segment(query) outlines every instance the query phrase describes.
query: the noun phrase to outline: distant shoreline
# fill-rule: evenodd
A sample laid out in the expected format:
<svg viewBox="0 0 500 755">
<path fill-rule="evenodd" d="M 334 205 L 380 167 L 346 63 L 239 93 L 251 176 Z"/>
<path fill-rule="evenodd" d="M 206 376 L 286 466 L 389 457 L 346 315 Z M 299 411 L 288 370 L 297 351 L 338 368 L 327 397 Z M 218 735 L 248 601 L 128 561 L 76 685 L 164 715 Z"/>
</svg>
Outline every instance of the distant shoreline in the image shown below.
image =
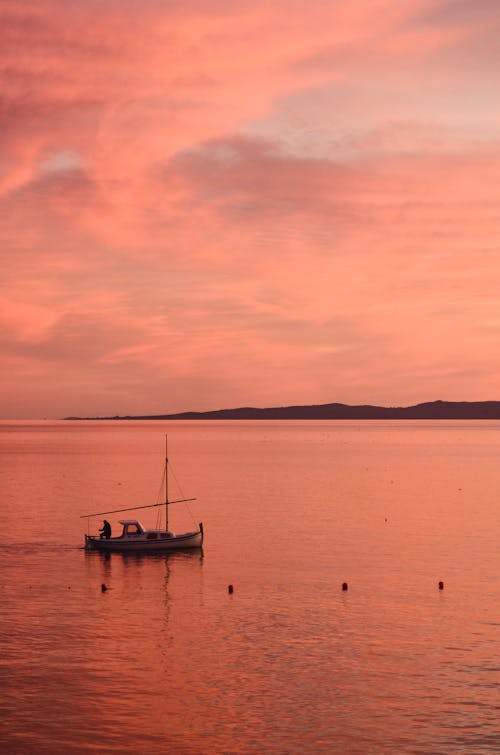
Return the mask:
<svg viewBox="0 0 500 755">
<path fill-rule="evenodd" d="M 450 402 L 437 400 L 406 407 L 384 407 L 369 405 L 357 405 L 353 406 L 339 403 L 297 406 L 262 408 L 246 407 L 199 412 L 188 412 L 152 415 L 123 415 L 86 417 L 70 416 L 63 419 L 68 420 L 363 420 L 384 419 L 403 420 L 407 419 L 438 420 L 477 420 L 500 419 L 500 401 L 462 402 Z"/>
</svg>

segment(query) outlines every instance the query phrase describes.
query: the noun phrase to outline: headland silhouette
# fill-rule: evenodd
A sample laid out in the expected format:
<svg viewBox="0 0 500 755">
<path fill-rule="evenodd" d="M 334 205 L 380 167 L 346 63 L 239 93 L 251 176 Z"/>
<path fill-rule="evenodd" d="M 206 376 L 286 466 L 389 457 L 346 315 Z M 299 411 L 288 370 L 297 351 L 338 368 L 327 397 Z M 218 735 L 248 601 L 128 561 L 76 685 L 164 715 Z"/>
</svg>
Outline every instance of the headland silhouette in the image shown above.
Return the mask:
<svg viewBox="0 0 500 755">
<path fill-rule="evenodd" d="M 500 401 L 454 402 L 437 400 L 406 407 L 386 407 L 371 405 L 348 405 L 340 403 L 332 403 L 317 405 L 302 405 L 264 408 L 244 407 L 199 412 L 193 411 L 152 415 L 124 415 L 89 417 L 65 417 L 66 420 L 240 420 L 373 420 L 379 419 L 406 420 L 483 420 L 500 419 Z"/>
</svg>

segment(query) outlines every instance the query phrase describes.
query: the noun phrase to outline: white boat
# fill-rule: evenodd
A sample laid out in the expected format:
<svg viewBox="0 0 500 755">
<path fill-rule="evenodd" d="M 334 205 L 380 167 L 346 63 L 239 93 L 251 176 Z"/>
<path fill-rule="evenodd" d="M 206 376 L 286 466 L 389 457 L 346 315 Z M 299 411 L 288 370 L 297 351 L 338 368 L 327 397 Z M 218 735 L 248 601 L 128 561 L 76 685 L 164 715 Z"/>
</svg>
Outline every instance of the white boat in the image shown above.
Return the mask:
<svg viewBox="0 0 500 755">
<path fill-rule="evenodd" d="M 111 537 L 104 532 L 100 535 L 85 534 L 85 549 L 90 550 L 95 550 L 103 552 L 138 552 L 142 553 L 171 551 L 198 548 L 202 547 L 204 534 L 202 522 L 200 523 L 197 530 L 180 534 L 175 533 L 168 529 L 168 507 L 172 504 L 197 500 L 193 498 L 168 501 L 168 464 L 167 441 L 166 437 L 166 447 L 164 477 L 165 485 L 165 502 L 84 515 L 80 518 L 89 518 L 127 511 L 165 506 L 165 528 L 153 529 L 146 529 L 138 519 L 118 520 L 123 528 L 119 536 Z"/>
</svg>

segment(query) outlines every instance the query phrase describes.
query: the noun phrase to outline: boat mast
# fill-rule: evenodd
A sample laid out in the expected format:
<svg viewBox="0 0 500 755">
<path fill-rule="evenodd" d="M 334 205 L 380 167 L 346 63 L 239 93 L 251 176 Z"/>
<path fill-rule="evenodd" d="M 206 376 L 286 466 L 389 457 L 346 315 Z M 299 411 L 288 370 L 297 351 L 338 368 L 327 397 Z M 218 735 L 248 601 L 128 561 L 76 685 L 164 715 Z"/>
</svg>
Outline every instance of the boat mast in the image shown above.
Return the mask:
<svg viewBox="0 0 500 755">
<path fill-rule="evenodd" d="M 168 454 L 167 435 L 165 435 L 165 501 L 166 521 L 165 528 L 168 532 Z"/>
</svg>

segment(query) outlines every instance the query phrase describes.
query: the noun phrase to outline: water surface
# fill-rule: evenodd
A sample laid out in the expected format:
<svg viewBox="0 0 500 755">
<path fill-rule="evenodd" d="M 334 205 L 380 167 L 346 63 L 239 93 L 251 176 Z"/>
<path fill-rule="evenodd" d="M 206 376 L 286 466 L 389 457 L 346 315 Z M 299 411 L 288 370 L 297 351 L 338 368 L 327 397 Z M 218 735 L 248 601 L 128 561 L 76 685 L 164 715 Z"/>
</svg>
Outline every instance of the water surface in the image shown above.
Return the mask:
<svg viewBox="0 0 500 755">
<path fill-rule="evenodd" d="M 500 569 L 499 542 L 500 422 L 122 422 L 21 422 L 0 424 L 0 479 L 2 494 L 0 669 L 0 750 L 11 753 L 165 753 L 385 753 L 500 753 Z M 171 528 L 184 532 L 203 519 L 207 536 L 203 552 L 157 556 L 87 553 L 81 548 L 87 525 L 81 514 L 157 502 L 161 478 L 166 431 L 173 471 L 171 496 L 198 497 L 189 509 L 171 507 Z M 156 526 L 155 509 L 136 513 L 146 526 Z M 121 515 L 108 516 L 116 533 Z M 89 527 L 94 533 L 102 523 L 98 517 Z"/>
</svg>

